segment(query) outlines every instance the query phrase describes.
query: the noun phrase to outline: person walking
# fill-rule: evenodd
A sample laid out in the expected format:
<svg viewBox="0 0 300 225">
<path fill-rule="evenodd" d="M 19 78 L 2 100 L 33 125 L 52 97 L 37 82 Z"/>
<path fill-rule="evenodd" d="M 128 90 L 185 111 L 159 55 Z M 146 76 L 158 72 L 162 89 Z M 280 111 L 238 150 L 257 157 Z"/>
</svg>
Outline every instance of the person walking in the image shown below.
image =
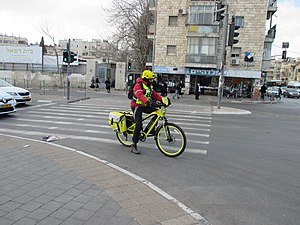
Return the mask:
<svg viewBox="0 0 300 225">
<path fill-rule="evenodd" d="M 278 97 L 277 95 L 278 99 L 280 99 L 281 101 L 282 90 L 280 86 L 278 89 Z"/>
<path fill-rule="evenodd" d="M 180 98 L 179 95 L 181 91 L 181 88 L 178 82 L 176 82 L 175 87 L 175 92 L 173 96 L 173 98 L 174 100 L 176 96 L 178 100 Z"/>
<path fill-rule="evenodd" d="M 95 87 L 95 81 L 94 77 L 92 77 L 91 82 L 90 88 L 94 89 Z"/>
<path fill-rule="evenodd" d="M 198 100 L 199 100 L 200 90 L 200 83 L 197 83 L 195 87 L 195 99 Z"/>
<path fill-rule="evenodd" d="M 264 102 L 265 99 L 264 99 L 266 92 L 267 88 L 265 84 L 264 83 L 260 90 L 261 98 Z"/>
<path fill-rule="evenodd" d="M 152 100 L 156 100 L 165 103 L 163 104 L 168 104 L 169 100 L 160 96 L 157 92 L 153 90 L 152 84 L 155 77 L 153 73 L 149 70 L 144 70 L 141 78 L 137 78 L 136 82 L 133 88 L 134 96 L 130 103 L 130 107 L 133 112 L 134 120 L 136 124 L 132 140 L 133 142 L 131 152 L 135 154 L 141 154 L 137 147 L 137 144 L 139 140 L 140 133 L 142 129 L 142 114 L 145 113 L 149 114 L 157 110 L 156 108 L 152 106 Z"/>
<path fill-rule="evenodd" d="M 108 77 L 105 81 L 105 82 L 107 93 L 110 93 L 111 83 Z"/>
<path fill-rule="evenodd" d="M 165 97 L 167 96 L 167 84 L 166 80 L 163 80 L 162 85 L 162 96 Z"/>
<path fill-rule="evenodd" d="M 99 91 L 100 87 L 100 82 L 98 76 L 95 81 L 95 91 Z"/>
</svg>

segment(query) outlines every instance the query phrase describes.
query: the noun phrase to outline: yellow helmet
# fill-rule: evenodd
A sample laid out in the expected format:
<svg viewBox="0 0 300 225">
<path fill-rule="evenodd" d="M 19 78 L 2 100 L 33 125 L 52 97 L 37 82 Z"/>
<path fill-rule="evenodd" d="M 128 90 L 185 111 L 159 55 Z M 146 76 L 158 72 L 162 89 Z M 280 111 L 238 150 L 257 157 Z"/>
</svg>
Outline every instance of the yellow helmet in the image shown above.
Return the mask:
<svg viewBox="0 0 300 225">
<path fill-rule="evenodd" d="M 153 72 L 149 70 L 145 70 L 144 72 L 143 70 L 142 77 L 143 78 L 152 79 L 156 78 L 155 77 Z"/>
</svg>

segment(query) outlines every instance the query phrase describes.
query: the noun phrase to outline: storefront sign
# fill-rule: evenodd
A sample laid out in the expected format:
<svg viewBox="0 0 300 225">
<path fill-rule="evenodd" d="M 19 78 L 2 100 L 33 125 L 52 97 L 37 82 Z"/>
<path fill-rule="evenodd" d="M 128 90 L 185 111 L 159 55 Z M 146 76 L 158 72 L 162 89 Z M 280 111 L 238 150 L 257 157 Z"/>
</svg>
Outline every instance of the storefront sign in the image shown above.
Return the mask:
<svg viewBox="0 0 300 225">
<path fill-rule="evenodd" d="M 174 67 L 160 66 L 154 66 L 154 68 L 153 72 L 156 73 L 174 74 L 185 74 L 185 68 L 178 67 Z"/>
<path fill-rule="evenodd" d="M 224 77 L 231 77 L 248 78 L 261 78 L 261 71 L 257 71 L 241 70 L 225 70 L 224 73 Z"/>
<path fill-rule="evenodd" d="M 186 74 L 194 75 L 211 76 L 218 76 L 220 75 L 220 71 L 217 69 L 200 69 L 190 68 L 186 68 Z"/>
</svg>

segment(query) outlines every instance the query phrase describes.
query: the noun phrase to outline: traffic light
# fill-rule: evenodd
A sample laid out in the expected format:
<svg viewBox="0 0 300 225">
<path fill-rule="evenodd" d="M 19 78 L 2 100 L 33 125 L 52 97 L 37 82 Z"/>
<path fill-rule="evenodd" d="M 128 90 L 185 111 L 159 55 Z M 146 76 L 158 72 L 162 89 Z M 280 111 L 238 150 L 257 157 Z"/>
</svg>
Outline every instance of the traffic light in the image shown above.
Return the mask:
<svg viewBox="0 0 300 225">
<path fill-rule="evenodd" d="M 224 20 L 225 15 L 224 14 L 226 9 L 224 4 L 221 3 L 223 2 L 217 2 L 216 18 L 216 21 L 220 22 L 223 18 Z"/>
<path fill-rule="evenodd" d="M 228 45 L 229 46 L 233 46 L 233 45 L 238 43 L 239 41 L 240 40 L 234 39 L 240 35 L 238 34 L 240 33 L 236 32 L 240 27 L 241 26 L 236 26 L 235 23 L 235 18 L 233 15 L 232 19 L 232 23 L 230 25 L 229 30 Z"/>
<path fill-rule="evenodd" d="M 74 57 L 78 55 L 73 52 L 70 52 L 70 63 L 72 63 L 78 59 L 76 58 Z"/>
<path fill-rule="evenodd" d="M 282 53 L 282 59 L 286 59 L 287 51 L 285 49 Z"/>
<path fill-rule="evenodd" d="M 128 64 L 127 69 L 130 70 L 131 68 L 131 62 L 128 62 Z"/>
<path fill-rule="evenodd" d="M 63 61 L 64 63 L 68 63 L 69 59 L 68 51 L 64 51 L 63 54 Z"/>
</svg>

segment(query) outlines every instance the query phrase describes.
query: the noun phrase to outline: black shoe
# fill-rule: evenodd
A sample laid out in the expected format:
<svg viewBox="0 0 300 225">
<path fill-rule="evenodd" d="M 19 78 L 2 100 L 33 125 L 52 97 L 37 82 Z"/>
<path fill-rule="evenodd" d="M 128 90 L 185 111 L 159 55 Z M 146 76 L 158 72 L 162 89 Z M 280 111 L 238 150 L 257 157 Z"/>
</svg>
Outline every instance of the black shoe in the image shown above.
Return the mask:
<svg viewBox="0 0 300 225">
<path fill-rule="evenodd" d="M 134 144 L 132 146 L 131 152 L 135 154 L 140 154 L 140 152 L 137 148 L 137 146 L 138 145 Z"/>
</svg>

